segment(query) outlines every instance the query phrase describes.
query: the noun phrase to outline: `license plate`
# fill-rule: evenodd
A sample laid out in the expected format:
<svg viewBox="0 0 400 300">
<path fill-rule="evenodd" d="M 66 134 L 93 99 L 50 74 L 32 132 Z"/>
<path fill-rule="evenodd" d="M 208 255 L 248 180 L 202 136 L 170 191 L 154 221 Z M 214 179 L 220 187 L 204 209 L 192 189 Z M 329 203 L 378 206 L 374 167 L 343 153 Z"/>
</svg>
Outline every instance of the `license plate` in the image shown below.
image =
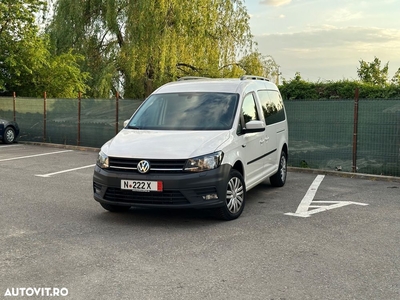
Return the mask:
<svg viewBox="0 0 400 300">
<path fill-rule="evenodd" d="M 121 180 L 121 189 L 128 190 L 143 192 L 147 192 L 154 191 L 161 192 L 163 189 L 163 185 L 162 181 L 150 181 L 130 180 Z"/>
</svg>

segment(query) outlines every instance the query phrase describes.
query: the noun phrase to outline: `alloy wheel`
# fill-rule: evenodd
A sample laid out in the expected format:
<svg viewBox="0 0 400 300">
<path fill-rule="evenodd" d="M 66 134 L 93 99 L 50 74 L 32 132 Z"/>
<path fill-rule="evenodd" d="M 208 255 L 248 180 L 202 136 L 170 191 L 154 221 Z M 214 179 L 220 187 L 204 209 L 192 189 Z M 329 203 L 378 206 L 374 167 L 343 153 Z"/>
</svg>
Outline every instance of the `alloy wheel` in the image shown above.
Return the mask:
<svg viewBox="0 0 400 300">
<path fill-rule="evenodd" d="M 244 189 L 242 183 L 240 179 L 236 177 L 232 177 L 228 183 L 227 193 L 226 197 L 227 207 L 229 211 L 233 214 L 237 213 L 240 210 L 242 206 L 244 197 L 243 198 L 244 193 Z"/>
</svg>

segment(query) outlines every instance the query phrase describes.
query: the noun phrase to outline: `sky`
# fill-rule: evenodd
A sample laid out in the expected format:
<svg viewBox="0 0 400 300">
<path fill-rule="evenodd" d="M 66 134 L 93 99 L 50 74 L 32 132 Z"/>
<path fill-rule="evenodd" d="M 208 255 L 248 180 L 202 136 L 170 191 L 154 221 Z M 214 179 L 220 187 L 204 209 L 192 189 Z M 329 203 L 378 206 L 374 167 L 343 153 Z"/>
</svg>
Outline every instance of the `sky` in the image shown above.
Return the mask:
<svg viewBox="0 0 400 300">
<path fill-rule="evenodd" d="M 287 80 L 293 79 L 296 72 L 300 72 L 302 78 L 308 81 L 319 82 L 346 80 L 358 80 L 357 69 L 360 65 L 360 59 L 371 63 L 377 56 L 381 61 L 381 68 L 389 61 L 389 80 L 400 67 L 400 0 L 264 0 L 244 0 L 245 5 L 250 16 L 250 27 L 255 40 L 258 44 L 258 51 L 265 56 L 271 56 L 280 67 L 281 77 Z"/>
</svg>

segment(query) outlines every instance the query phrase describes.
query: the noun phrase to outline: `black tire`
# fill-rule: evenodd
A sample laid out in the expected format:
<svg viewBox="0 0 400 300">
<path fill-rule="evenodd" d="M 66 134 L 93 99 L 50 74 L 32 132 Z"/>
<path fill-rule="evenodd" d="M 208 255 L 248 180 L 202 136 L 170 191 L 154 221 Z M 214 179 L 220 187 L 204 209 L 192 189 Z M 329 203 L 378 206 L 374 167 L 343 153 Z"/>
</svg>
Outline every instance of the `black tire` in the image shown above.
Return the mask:
<svg viewBox="0 0 400 300">
<path fill-rule="evenodd" d="M 223 207 L 218 208 L 218 215 L 221 219 L 226 220 L 231 220 L 235 219 L 239 217 L 243 211 L 245 204 L 246 189 L 244 180 L 242 174 L 236 170 L 231 170 L 227 183 L 225 199 Z"/>
<path fill-rule="evenodd" d="M 278 171 L 274 175 L 270 177 L 270 182 L 272 186 L 277 187 L 281 187 L 285 184 L 287 176 L 287 156 L 285 152 L 282 152 L 281 155 L 279 163 Z"/>
<path fill-rule="evenodd" d="M 6 144 L 10 144 L 14 142 L 15 140 L 15 132 L 13 128 L 11 127 L 7 127 L 4 132 L 3 138 L 3 142 Z"/>
<path fill-rule="evenodd" d="M 130 208 L 130 206 L 120 206 L 107 204 L 101 203 L 99 204 L 106 210 L 115 213 L 121 212 L 125 212 L 129 210 Z"/>
</svg>

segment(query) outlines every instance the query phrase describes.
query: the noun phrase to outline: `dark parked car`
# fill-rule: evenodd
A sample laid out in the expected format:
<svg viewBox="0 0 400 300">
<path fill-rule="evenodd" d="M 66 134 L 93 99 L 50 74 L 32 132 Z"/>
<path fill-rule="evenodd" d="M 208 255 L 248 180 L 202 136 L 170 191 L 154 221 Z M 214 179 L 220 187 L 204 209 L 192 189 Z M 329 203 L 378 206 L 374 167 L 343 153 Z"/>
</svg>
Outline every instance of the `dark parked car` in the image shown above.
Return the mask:
<svg viewBox="0 0 400 300">
<path fill-rule="evenodd" d="M 0 118 L 0 140 L 7 144 L 13 143 L 15 141 L 19 134 L 19 128 L 17 123 L 13 121 L 8 121 Z"/>
</svg>

